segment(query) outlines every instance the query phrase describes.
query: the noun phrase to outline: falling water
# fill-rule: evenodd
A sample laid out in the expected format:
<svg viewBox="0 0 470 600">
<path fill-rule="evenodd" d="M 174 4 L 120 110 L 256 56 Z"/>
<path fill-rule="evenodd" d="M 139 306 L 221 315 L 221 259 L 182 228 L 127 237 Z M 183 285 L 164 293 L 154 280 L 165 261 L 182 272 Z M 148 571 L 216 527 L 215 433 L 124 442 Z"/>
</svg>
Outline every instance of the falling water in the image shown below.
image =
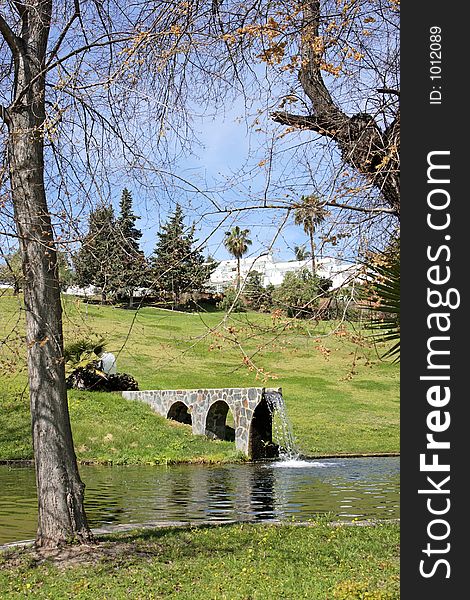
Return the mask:
<svg viewBox="0 0 470 600">
<path fill-rule="evenodd" d="M 279 445 L 279 456 L 281 460 L 287 461 L 294 461 L 298 459 L 300 454 L 293 432 L 291 423 L 288 417 L 286 407 L 281 392 L 276 390 L 265 390 L 265 396 L 272 418 L 273 441 Z"/>
</svg>

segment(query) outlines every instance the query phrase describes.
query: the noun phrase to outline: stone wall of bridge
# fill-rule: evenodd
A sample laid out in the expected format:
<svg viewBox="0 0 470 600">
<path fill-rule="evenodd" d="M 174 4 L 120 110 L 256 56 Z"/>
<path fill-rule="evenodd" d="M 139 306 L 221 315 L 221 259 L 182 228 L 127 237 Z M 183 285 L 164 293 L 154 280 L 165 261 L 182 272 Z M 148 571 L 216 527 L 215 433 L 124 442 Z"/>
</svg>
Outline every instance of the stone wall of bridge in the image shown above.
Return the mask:
<svg viewBox="0 0 470 600">
<path fill-rule="evenodd" d="M 145 402 L 157 413 L 167 418 L 191 425 L 193 434 L 206 436 L 219 439 L 229 439 L 229 429 L 226 424 L 228 409 L 232 412 L 234 423 L 234 433 L 236 449 L 251 458 L 269 458 L 277 454 L 277 449 L 272 440 L 272 410 L 270 400 L 274 395 L 282 396 L 282 388 L 250 388 L 195 389 L 189 390 L 150 390 L 121 392 L 125 399 Z"/>
</svg>

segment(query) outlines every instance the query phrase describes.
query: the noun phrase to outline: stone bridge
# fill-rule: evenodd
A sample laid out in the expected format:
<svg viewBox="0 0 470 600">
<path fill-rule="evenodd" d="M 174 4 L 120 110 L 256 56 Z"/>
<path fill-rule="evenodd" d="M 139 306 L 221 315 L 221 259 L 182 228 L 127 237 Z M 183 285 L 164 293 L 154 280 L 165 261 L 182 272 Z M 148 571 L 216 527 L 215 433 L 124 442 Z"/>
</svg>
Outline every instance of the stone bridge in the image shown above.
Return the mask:
<svg viewBox="0 0 470 600">
<path fill-rule="evenodd" d="M 277 402 L 282 401 L 282 388 L 223 388 L 221 389 L 163 390 L 129 391 L 121 392 L 124 398 L 130 400 L 138 400 L 149 404 L 155 412 L 167 418 L 191 425 L 193 434 L 198 435 L 205 435 L 212 438 L 235 441 L 236 449 L 252 459 L 269 458 L 277 455 L 278 449 L 272 440 L 272 408 Z M 229 427 L 226 422 L 229 409 L 233 416 L 234 428 Z"/>
</svg>

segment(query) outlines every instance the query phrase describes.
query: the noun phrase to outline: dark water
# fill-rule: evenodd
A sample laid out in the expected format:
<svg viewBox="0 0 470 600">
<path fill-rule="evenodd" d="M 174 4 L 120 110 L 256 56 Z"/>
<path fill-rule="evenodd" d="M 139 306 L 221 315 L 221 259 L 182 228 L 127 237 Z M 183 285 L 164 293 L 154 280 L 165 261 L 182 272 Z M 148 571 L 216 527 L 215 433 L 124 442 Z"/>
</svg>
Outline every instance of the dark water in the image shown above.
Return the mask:
<svg viewBox="0 0 470 600">
<path fill-rule="evenodd" d="M 82 478 L 86 485 L 86 509 L 91 526 L 122 523 L 136 523 L 157 520 L 208 520 L 221 521 L 235 519 L 266 520 L 276 519 L 305 521 L 323 513 L 330 513 L 340 520 L 372 518 L 388 519 L 399 517 L 399 458 L 381 458 L 327 459 L 281 463 L 241 464 L 218 466 L 194 466 L 188 465 L 165 467 L 135 466 L 116 467 L 94 466 L 82 466 L 80 470 Z M 0 543 L 34 538 L 36 526 L 36 494 L 33 468 L 0 466 Z"/>
</svg>

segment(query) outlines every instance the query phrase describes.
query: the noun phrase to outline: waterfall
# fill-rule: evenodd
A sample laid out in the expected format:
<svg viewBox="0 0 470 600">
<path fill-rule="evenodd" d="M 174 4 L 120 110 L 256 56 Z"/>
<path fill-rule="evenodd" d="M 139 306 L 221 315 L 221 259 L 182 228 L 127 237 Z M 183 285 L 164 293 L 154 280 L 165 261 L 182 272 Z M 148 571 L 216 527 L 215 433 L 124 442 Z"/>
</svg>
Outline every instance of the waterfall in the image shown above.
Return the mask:
<svg viewBox="0 0 470 600">
<path fill-rule="evenodd" d="M 288 417 L 284 400 L 281 393 L 276 390 L 265 390 L 265 397 L 272 419 L 273 442 L 279 444 L 279 457 L 283 460 L 296 460 L 300 455 L 290 421 Z"/>
</svg>

